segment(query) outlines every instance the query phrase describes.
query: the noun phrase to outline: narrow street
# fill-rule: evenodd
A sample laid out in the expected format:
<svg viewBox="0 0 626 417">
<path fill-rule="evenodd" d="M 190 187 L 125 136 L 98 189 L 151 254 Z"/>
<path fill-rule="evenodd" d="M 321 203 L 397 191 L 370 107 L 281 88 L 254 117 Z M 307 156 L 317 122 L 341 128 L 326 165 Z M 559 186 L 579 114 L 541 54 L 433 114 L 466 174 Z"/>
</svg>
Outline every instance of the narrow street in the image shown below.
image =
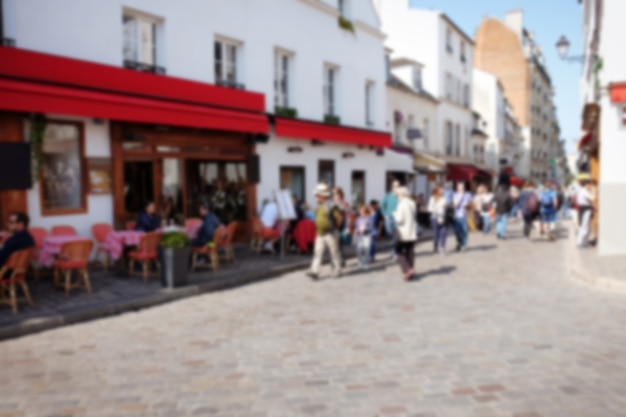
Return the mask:
<svg viewBox="0 0 626 417">
<path fill-rule="evenodd" d="M 214 293 L 139 312 L 63 328 L 0 344 L 1 416 L 286 416 L 461 416 L 556 417 L 623 416 L 626 405 L 626 335 L 622 330 L 626 309 L 623 297 L 582 287 L 567 276 L 567 237 L 553 243 L 522 240 L 518 225 L 513 225 L 510 240 L 502 241 L 472 233 L 469 252 L 441 257 L 432 255 L 430 242 L 417 247 L 421 280 L 405 284 L 398 276 L 398 268 L 385 260 L 365 274 L 354 270 L 339 280 L 309 281 L 301 272 L 229 291 Z"/>
</svg>

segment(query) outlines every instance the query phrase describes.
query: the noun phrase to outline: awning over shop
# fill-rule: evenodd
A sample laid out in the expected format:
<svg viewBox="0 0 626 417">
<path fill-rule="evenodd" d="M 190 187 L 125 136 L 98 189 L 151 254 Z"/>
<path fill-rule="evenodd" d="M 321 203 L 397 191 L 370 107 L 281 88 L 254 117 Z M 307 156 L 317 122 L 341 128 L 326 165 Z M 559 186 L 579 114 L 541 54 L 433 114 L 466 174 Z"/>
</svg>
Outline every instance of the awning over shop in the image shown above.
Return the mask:
<svg viewBox="0 0 626 417">
<path fill-rule="evenodd" d="M 469 181 L 479 174 L 479 171 L 476 167 L 469 165 L 448 164 L 447 169 L 448 173 L 447 178 L 450 181 Z"/>
<path fill-rule="evenodd" d="M 612 103 L 626 103 L 626 82 L 622 82 L 620 83 L 614 83 L 609 86 L 611 99 Z"/>
<path fill-rule="evenodd" d="M 592 137 L 592 132 L 588 131 L 584 132 L 583 132 L 580 139 L 578 143 L 578 148 L 579 150 L 585 147 L 590 141 Z"/>
<path fill-rule="evenodd" d="M 445 172 L 446 165 L 445 161 L 439 159 L 433 156 L 427 154 L 419 153 L 415 155 L 414 162 L 414 167 L 416 171 L 424 173 L 441 173 Z"/>
<path fill-rule="evenodd" d="M 414 173 L 413 162 L 413 151 L 411 148 L 403 147 L 393 147 L 385 149 L 384 156 L 387 171 L 392 171 L 410 173 Z"/>
<path fill-rule="evenodd" d="M 206 128 L 219 130 L 261 133 L 267 133 L 270 128 L 265 114 L 230 110 L 220 108 L 196 105 L 110 93 L 21 81 L 0 78 L 0 109 L 5 110 L 27 112 L 54 113 L 124 121 L 190 127 Z"/>
<path fill-rule="evenodd" d="M 390 133 L 364 129 L 334 125 L 318 122 L 276 117 L 275 120 L 275 127 L 276 135 L 281 137 L 347 143 L 379 147 L 390 147 L 392 142 Z"/>
<path fill-rule="evenodd" d="M 0 46 L 0 76 L 4 77 L 65 86 L 71 86 L 112 93 L 113 92 L 129 95 L 147 97 L 254 112 L 265 112 L 265 99 L 263 94 L 233 89 L 200 82 L 187 80 L 169 76 L 153 74 L 119 67 L 14 48 Z"/>
</svg>

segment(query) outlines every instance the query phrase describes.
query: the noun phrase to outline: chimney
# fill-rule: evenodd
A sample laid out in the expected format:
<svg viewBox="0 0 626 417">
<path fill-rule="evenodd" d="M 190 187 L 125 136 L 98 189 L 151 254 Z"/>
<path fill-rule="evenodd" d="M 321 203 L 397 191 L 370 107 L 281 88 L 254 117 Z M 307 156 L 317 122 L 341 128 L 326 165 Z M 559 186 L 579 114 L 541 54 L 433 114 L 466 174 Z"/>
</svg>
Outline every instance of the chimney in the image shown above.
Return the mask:
<svg viewBox="0 0 626 417">
<path fill-rule="evenodd" d="M 505 16 L 505 22 L 506 26 L 516 33 L 520 38 L 523 33 L 523 19 L 524 13 L 522 9 L 518 9 L 511 11 L 507 12 Z"/>
</svg>

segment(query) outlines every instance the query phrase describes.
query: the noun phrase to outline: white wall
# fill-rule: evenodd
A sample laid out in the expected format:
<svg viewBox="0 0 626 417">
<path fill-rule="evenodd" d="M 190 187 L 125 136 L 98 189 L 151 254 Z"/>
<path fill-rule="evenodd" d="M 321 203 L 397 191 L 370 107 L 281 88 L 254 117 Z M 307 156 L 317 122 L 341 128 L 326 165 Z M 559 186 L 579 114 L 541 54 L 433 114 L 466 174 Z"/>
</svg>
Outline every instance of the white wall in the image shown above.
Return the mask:
<svg viewBox="0 0 626 417">
<path fill-rule="evenodd" d="M 113 224 L 113 200 L 112 195 L 87 195 L 87 213 L 66 215 L 43 216 L 41 212 L 41 202 L 38 181 L 27 194 L 28 207 L 32 226 L 50 229 L 54 225 L 71 225 L 75 227 L 80 235 L 91 237 L 91 226 L 96 223 L 104 223 Z M 76 120 L 84 123 L 85 130 L 85 158 L 96 157 L 106 158 L 110 157 L 109 123 L 96 124 L 90 119 L 48 114 L 47 119 L 52 120 Z M 87 170 L 86 163 L 82 169 Z"/>
<path fill-rule="evenodd" d="M 479 69 L 474 69 L 473 74 L 474 90 L 472 103 L 473 109 L 477 111 L 486 123 L 486 127 L 483 129 L 488 136 L 486 143 L 486 156 L 485 161 L 488 167 L 493 170 L 499 171 L 499 161 L 502 156 L 501 141 L 505 140 L 506 130 L 505 122 L 506 116 L 506 111 L 504 93 L 495 75 Z"/>
<path fill-rule="evenodd" d="M 316 203 L 313 194 L 314 189 L 318 182 L 318 166 L 319 160 L 335 160 L 335 185 L 343 188 L 347 199 L 350 199 L 352 171 L 365 171 L 366 194 L 365 195 L 366 201 L 373 199 L 382 199 L 385 194 L 385 181 L 386 177 L 384 157 L 377 156 L 375 150 L 370 150 L 369 147 L 360 148 L 356 145 L 351 145 L 328 142 L 321 146 L 313 146 L 310 140 L 271 137 L 269 145 L 258 145 L 257 151 L 261 159 L 261 182 L 257 188 L 257 197 L 259 209 L 263 200 L 273 196 L 273 192 L 280 189 L 280 166 L 296 166 L 305 168 L 305 201 L 314 207 Z M 290 153 L 286 150 L 290 147 L 302 147 L 302 153 Z M 345 159 L 341 156 L 345 152 L 352 152 L 355 158 Z"/>
<path fill-rule="evenodd" d="M 428 150 L 439 143 L 437 135 L 438 131 L 437 112 L 437 103 L 419 96 L 415 93 L 406 92 L 394 87 L 387 87 L 387 105 L 386 120 L 391 130 L 394 123 L 394 111 L 400 111 L 404 116 L 404 121 L 402 129 L 405 134 L 408 127 L 408 120 L 411 115 L 414 119 L 416 128 L 420 129 L 424 135 L 424 119 L 428 119 L 429 148 L 425 146 L 424 138 L 409 142 L 405 137 L 406 145 L 412 145 L 415 151 L 421 151 Z"/>
</svg>

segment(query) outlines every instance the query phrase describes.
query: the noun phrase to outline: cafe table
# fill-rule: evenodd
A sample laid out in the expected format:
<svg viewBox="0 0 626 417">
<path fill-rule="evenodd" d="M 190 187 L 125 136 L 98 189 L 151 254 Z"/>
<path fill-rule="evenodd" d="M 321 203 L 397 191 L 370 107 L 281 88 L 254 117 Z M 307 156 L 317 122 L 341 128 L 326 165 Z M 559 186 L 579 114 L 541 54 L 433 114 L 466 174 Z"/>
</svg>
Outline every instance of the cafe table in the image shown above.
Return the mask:
<svg viewBox="0 0 626 417">
<path fill-rule="evenodd" d="M 43 239 L 43 244 L 38 256 L 39 264 L 45 267 L 52 267 L 64 244 L 66 243 L 78 241 L 90 240 L 89 238 L 82 236 L 48 236 Z"/>
<path fill-rule="evenodd" d="M 146 232 L 134 230 L 119 230 L 110 232 L 107 236 L 103 247 L 109 252 L 112 261 L 117 261 L 122 257 L 125 247 L 130 247 L 137 246 Z M 193 238 L 197 231 L 178 227 L 168 227 L 161 230 L 161 232 L 178 231 L 184 232 L 191 238 Z"/>
</svg>

